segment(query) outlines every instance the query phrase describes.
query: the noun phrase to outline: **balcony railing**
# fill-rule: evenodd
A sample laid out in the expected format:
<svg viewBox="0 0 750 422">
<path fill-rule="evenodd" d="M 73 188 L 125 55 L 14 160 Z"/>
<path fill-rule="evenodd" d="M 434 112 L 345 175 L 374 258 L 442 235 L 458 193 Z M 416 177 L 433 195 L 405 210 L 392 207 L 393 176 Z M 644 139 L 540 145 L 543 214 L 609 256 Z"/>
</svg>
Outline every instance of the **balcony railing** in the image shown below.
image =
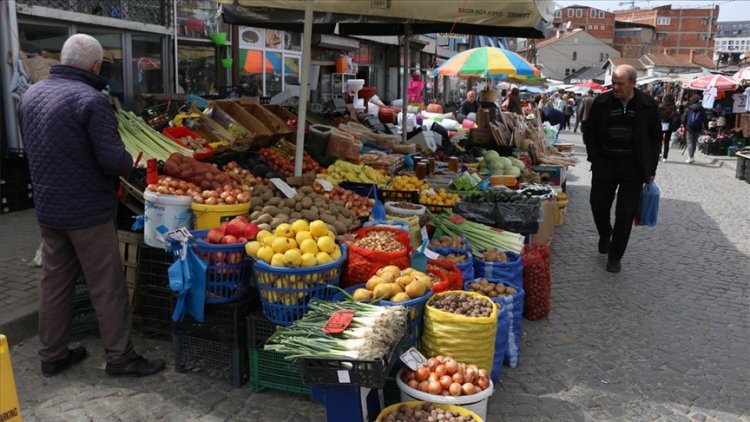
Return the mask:
<svg viewBox="0 0 750 422">
<path fill-rule="evenodd" d="M 165 0 L 18 0 L 17 4 L 45 7 L 86 14 L 119 19 L 136 22 L 158 25 L 166 27 L 171 26 L 172 2 Z"/>
</svg>

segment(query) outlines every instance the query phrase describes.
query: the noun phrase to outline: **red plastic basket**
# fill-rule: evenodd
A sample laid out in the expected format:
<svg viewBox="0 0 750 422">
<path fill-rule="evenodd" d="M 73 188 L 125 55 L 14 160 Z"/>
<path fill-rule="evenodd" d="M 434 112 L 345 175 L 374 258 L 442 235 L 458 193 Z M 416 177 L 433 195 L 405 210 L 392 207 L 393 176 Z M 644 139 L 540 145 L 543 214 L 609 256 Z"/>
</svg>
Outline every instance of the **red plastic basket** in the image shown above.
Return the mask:
<svg viewBox="0 0 750 422">
<path fill-rule="evenodd" d="M 194 139 L 200 139 L 201 136 L 189 129 L 183 126 L 179 126 L 177 127 L 171 127 L 165 128 L 162 132 L 162 134 L 176 143 L 186 148 L 190 148 L 185 143 L 180 140 L 180 138 L 187 137 Z M 205 145 L 205 148 L 209 150 L 209 152 L 195 152 L 192 157 L 197 160 L 201 160 L 209 158 L 213 156 L 215 151 L 210 145 Z"/>
</svg>

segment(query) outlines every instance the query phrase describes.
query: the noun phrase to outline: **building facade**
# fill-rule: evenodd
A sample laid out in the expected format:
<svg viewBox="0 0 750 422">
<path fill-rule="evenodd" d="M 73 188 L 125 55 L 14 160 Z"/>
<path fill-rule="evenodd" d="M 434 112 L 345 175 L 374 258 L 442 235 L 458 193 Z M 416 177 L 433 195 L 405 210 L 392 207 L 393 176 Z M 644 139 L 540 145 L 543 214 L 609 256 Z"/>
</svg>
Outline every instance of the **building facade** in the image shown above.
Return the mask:
<svg viewBox="0 0 750 422">
<path fill-rule="evenodd" d="M 746 51 L 750 51 L 750 21 L 728 21 L 718 23 L 717 28 L 717 33 L 715 41 L 714 60 L 723 64 L 733 65 L 741 63 L 741 57 Z"/>
<path fill-rule="evenodd" d="M 719 12 L 719 6 L 708 8 L 672 8 L 670 4 L 646 10 L 638 9 L 633 9 L 615 12 L 616 20 L 619 21 L 646 24 L 655 27 L 655 33 L 653 43 L 653 51 L 667 51 L 667 54 L 690 54 L 691 50 L 695 54 L 712 56 L 714 51 L 714 35 L 717 29 L 717 23 Z"/>
<path fill-rule="evenodd" d="M 611 57 L 620 57 L 620 53 L 616 50 L 591 34 L 581 29 L 577 29 L 564 33 L 559 33 L 552 38 L 536 43 L 536 62 L 545 77 L 553 79 L 562 80 L 584 67 L 599 67 Z M 520 54 L 525 55 L 524 50 Z"/>
<path fill-rule="evenodd" d="M 553 30 L 566 30 L 581 29 L 589 33 L 595 37 L 610 45 L 613 43 L 615 27 L 615 14 L 607 11 L 587 6 L 573 5 L 555 11 L 553 23 Z"/>
<path fill-rule="evenodd" d="M 638 58 L 646 54 L 653 52 L 656 29 L 651 25 L 629 22 L 615 21 L 615 31 L 613 47 L 621 52 L 623 58 Z"/>
</svg>

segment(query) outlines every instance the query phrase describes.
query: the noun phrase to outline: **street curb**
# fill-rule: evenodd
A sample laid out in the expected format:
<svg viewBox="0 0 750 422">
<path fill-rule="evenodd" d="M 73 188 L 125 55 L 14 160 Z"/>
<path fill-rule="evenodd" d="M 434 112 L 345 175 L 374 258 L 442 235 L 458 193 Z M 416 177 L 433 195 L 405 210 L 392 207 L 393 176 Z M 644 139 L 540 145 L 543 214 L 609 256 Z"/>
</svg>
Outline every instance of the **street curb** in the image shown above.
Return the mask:
<svg viewBox="0 0 750 422">
<path fill-rule="evenodd" d="M 9 314 L 5 314 L 0 322 L 0 332 L 7 336 L 10 345 L 12 346 L 37 335 L 38 319 L 38 305 L 35 303 L 13 310 Z"/>
</svg>

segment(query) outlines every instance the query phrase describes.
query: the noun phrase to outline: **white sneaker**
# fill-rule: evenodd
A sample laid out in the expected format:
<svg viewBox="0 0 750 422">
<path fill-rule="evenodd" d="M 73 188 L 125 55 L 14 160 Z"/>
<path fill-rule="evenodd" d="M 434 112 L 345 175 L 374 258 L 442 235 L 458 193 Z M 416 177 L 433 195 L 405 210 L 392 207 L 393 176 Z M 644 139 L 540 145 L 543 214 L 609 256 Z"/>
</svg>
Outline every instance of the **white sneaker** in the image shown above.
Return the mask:
<svg viewBox="0 0 750 422">
<path fill-rule="evenodd" d="M 667 161 L 667 159 L 665 158 L 661 158 L 661 162 L 663 163 Z"/>
<path fill-rule="evenodd" d="M 689 158 L 684 162 L 689 163 L 693 163 L 695 161 L 694 158 Z"/>
</svg>

